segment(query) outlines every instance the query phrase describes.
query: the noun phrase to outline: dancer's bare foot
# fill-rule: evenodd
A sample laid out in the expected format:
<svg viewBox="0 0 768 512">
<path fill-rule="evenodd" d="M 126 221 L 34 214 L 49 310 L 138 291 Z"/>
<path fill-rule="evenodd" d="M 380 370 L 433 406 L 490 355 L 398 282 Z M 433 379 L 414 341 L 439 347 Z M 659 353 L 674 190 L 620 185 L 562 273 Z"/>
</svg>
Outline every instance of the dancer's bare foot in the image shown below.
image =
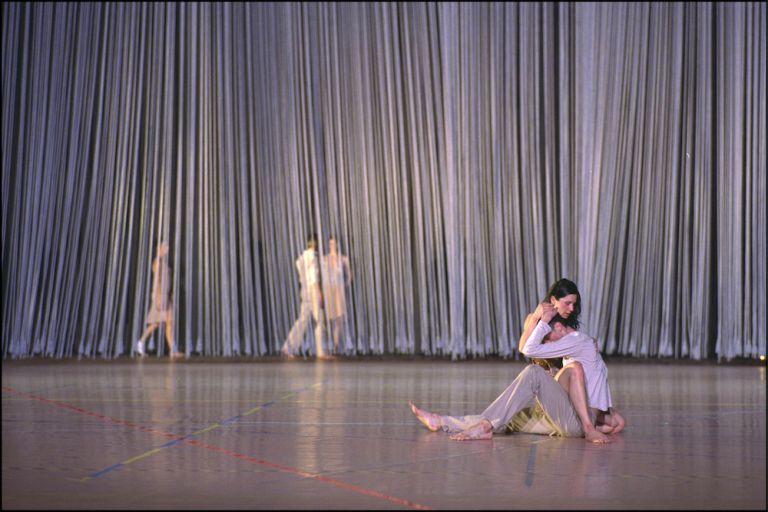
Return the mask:
<svg viewBox="0 0 768 512">
<path fill-rule="evenodd" d="M 336 360 L 336 356 L 324 354 L 322 355 L 317 356 L 317 359 L 320 360 L 331 361 Z"/>
<path fill-rule="evenodd" d="M 439 416 L 433 413 L 428 412 L 420 409 L 413 404 L 413 403 L 409 401 L 410 408 L 419 421 L 431 431 L 437 431 L 440 427 L 440 423 Z"/>
<path fill-rule="evenodd" d="M 280 351 L 281 355 L 285 358 L 289 360 L 295 359 L 296 356 L 289 352 L 287 346 L 283 346 Z"/>
<path fill-rule="evenodd" d="M 172 360 L 173 359 L 178 359 L 185 358 L 185 353 L 179 352 L 172 352 L 170 356 Z"/>
<path fill-rule="evenodd" d="M 492 438 L 493 434 L 493 428 L 491 424 L 488 420 L 484 419 L 475 425 L 463 431 L 449 437 L 452 440 L 462 441 L 467 440 L 487 440 Z"/>
<path fill-rule="evenodd" d="M 617 434 L 623 430 L 626 424 L 626 421 L 621 414 L 611 408 L 611 413 L 603 416 L 604 426 L 612 428 L 608 433 L 603 428 L 602 432 L 611 435 Z"/>
<path fill-rule="evenodd" d="M 610 435 L 614 433 L 614 427 L 612 426 L 607 425 L 603 424 L 604 425 L 598 425 L 594 428 L 600 432 L 604 434 Z"/>
<path fill-rule="evenodd" d="M 611 442 L 609 438 L 605 434 L 601 432 L 596 429 L 591 429 L 585 433 L 585 439 L 589 442 L 597 444 L 607 444 Z"/>
</svg>

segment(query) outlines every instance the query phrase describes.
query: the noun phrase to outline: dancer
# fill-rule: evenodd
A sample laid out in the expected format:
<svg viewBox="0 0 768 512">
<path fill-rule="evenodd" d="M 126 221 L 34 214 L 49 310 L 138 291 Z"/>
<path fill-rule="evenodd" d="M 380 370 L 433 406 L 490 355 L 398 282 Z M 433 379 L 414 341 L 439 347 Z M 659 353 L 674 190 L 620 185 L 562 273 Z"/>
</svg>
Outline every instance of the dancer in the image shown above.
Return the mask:
<svg viewBox="0 0 768 512">
<path fill-rule="evenodd" d="M 449 439 L 456 440 L 474 440 L 491 439 L 494 433 L 500 433 L 513 430 L 523 422 L 532 425 L 530 429 L 520 428 L 523 432 L 556 435 L 567 437 L 587 437 L 588 441 L 603 442 L 591 438 L 589 433 L 585 433 L 579 419 L 572 406 L 568 395 L 561 385 L 541 366 L 534 364 L 528 364 L 498 398 L 479 415 L 455 416 L 441 415 L 420 409 L 413 403 L 409 402 L 412 411 L 419 421 L 432 431 L 442 430 L 453 434 Z M 542 411 L 546 420 L 542 425 L 537 409 Z M 526 418 L 515 418 L 521 412 L 526 413 Z"/>
<path fill-rule="evenodd" d="M 324 353 L 323 345 L 324 323 L 323 297 L 320 285 L 320 268 L 316 235 L 312 234 L 308 237 L 306 250 L 298 257 L 295 263 L 299 277 L 301 288 L 300 292 L 301 302 L 299 315 L 281 349 L 281 353 L 287 358 L 294 358 L 300 347 L 307 327 L 310 322 L 310 318 L 314 318 L 315 326 L 314 332 L 316 347 L 316 355 L 318 359 L 332 359 Z"/>
<path fill-rule="evenodd" d="M 575 409 L 581 417 L 588 406 L 589 421 L 594 423 L 600 432 L 612 434 L 621 431 L 625 425 L 625 419 L 612 407 L 612 400 L 607 378 L 608 370 L 600 354 L 596 340 L 566 325 L 553 310 L 546 310 L 524 345 L 522 352 L 529 357 L 563 357 L 563 367 L 554 378 L 568 391 Z"/>
<path fill-rule="evenodd" d="M 173 311 L 172 288 L 172 275 L 168 260 L 169 245 L 165 242 L 161 242 L 158 247 L 157 254 L 152 263 L 153 281 L 152 304 L 146 320 L 147 327 L 137 343 L 136 352 L 141 356 L 145 356 L 145 341 L 163 322 L 165 326 L 165 337 L 168 353 L 171 358 L 184 357 L 182 353 L 173 351 Z"/>
<path fill-rule="evenodd" d="M 584 335 L 590 343 L 584 345 L 573 345 L 566 348 L 559 346 L 550 350 L 540 347 L 533 352 L 526 353 L 526 343 L 540 322 L 549 323 L 556 319 L 563 330 L 550 336 L 543 340 L 548 330 L 540 334 L 538 345 L 542 341 L 551 341 L 571 332 L 575 332 L 580 327 L 581 299 L 579 291 L 575 283 L 567 279 L 560 279 L 553 284 L 546 293 L 545 300 L 531 313 L 526 317 L 523 333 L 520 338 L 518 347 L 521 353 L 529 357 L 533 357 L 535 363 L 541 364 L 541 358 L 545 358 L 545 367 L 563 366 L 555 374 L 555 378 L 569 394 L 573 406 L 586 430 L 590 430 L 593 424 L 599 432 L 611 434 L 622 430 L 626 420 L 615 410 L 601 410 L 597 404 L 594 410 L 588 407 L 587 379 L 594 393 L 598 393 L 598 386 L 607 397 L 598 398 L 595 394 L 590 401 L 594 404 L 610 402 L 610 393 L 607 381 L 607 369 L 599 353 L 597 341 Z M 553 358 L 567 356 L 559 365 L 553 363 Z M 609 423 L 616 423 L 616 428 L 609 428 Z M 558 355 L 551 355 L 558 351 Z"/>
<path fill-rule="evenodd" d="M 439 429 L 454 433 L 450 438 L 456 440 L 490 439 L 494 433 L 509 430 L 572 437 L 585 437 L 587 441 L 597 443 L 610 442 L 605 433 L 618 433 L 623 427 L 623 418 L 617 415 L 604 414 L 599 418 L 591 418 L 586 405 L 583 368 L 576 362 L 560 375 L 568 375 L 562 383 L 554 379 L 548 371 L 536 364 L 529 364 L 497 399 L 480 414 L 460 417 L 444 416 L 422 410 L 410 403 L 411 409 L 421 423 L 434 432 Z M 553 285 L 547 293 L 547 299 L 528 316 L 520 343 L 521 349 L 546 310 L 548 317 L 553 317 L 552 310 L 556 310 L 561 316 L 560 322 L 566 322 L 570 328 L 579 325 L 580 296 L 574 283 L 567 280 L 560 280 Z M 559 329 L 546 341 L 554 341 L 564 334 L 564 330 Z M 577 398 L 572 404 L 572 395 Z M 580 393 L 583 400 L 577 400 Z"/>
<path fill-rule="evenodd" d="M 333 341 L 333 352 L 339 354 L 339 341 L 343 334 L 346 311 L 345 287 L 351 284 L 352 278 L 348 257 L 338 252 L 338 244 L 336 238 L 332 236 L 329 240 L 329 252 L 324 259 L 324 283 L 326 310 Z"/>
</svg>

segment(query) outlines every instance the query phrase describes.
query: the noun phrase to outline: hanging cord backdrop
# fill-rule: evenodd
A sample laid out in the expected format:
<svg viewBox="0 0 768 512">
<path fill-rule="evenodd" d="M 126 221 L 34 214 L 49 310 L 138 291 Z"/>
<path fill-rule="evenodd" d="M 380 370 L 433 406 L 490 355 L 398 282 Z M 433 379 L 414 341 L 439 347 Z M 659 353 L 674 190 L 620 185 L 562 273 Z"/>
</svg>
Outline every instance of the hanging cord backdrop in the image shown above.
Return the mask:
<svg viewBox="0 0 768 512">
<path fill-rule="evenodd" d="M 257 356 L 277 354 L 300 311 L 299 282 L 294 263 L 314 231 L 323 261 L 333 234 L 355 277 L 346 289 L 345 350 L 359 354 L 421 354 L 462 358 L 496 355 L 515 358 L 522 321 L 555 279 L 568 276 L 582 289 L 584 330 L 600 339 L 605 353 L 640 357 L 717 358 L 756 357 L 766 351 L 766 4 L 762 3 L 31 3 L 2 3 L 2 340 L 4 357 L 115 357 L 134 354 L 152 303 L 153 261 L 160 243 L 169 243 L 175 351 L 208 356 Z M 153 337 L 162 356 L 162 328 Z M 302 347 L 312 352 L 311 328 Z"/>
</svg>

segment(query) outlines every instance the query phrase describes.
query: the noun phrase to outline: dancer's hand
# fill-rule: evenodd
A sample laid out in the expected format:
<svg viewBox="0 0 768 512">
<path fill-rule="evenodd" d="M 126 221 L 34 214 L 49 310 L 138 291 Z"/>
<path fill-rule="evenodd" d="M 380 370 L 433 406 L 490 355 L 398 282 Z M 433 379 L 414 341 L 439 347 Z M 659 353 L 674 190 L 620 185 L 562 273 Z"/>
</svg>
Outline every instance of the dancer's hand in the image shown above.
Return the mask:
<svg viewBox="0 0 768 512">
<path fill-rule="evenodd" d="M 540 311 L 539 317 L 542 322 L 548 323 L 554 318 L 557 312 L 554 306 L 549 302 L 541 302 L 537 308 L 537 312 Z"/>
</svg>

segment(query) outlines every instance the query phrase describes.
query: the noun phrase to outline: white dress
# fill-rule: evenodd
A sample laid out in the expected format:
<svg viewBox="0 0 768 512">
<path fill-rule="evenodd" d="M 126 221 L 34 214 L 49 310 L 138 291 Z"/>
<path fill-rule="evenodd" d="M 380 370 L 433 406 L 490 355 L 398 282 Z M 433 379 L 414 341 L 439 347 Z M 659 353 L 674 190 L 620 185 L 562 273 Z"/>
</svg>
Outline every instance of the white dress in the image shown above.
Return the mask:
<svg viewBox="0 0 768 512">
<path fill-rule="evenodd" d="M 348 257 L 336 255 L 334 259 L 327 255 L 324 259 L 324 282 L 325 308 L 327 317 L 331 320 L 345 315 L 346 311 L 344 266 L 345 268 Z"/>
<path fill-rule="evenodd" d="M 154 278 L 153 280 L 152 303 L 150 310 L 147 316 L 147 324 L 166 322 L 171 321 L 173 312 L 171 271 L 167 261 L 167 257 L 161 257 L 156 259 L 153 265 Z"/>
</svg>

